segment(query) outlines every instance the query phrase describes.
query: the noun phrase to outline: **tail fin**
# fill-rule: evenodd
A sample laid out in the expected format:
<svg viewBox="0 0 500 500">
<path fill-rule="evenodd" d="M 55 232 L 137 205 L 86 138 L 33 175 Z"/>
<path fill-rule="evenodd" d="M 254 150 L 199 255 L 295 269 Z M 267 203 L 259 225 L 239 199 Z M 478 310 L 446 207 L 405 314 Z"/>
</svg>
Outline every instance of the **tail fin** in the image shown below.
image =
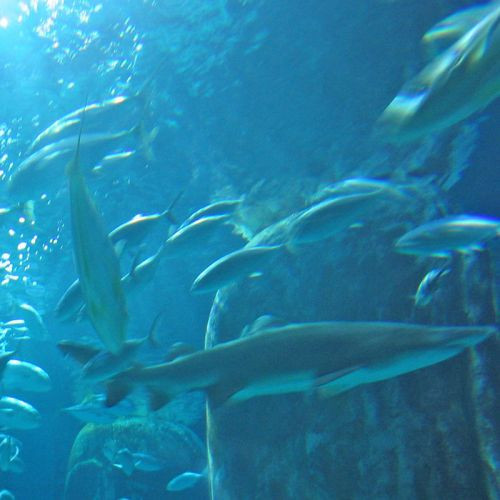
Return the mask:
<svg viewBox="0 0 500 500">
<path fill-rule="evenodd" d="M 178 225 L 179 223 L 177 219 L 173 216 L 172 211 L 174 207 L 177 203 L 184 193 L 184 190 L 180 190 L 173 200 L 167 208 L 161 215 L 166 217 L 173 225 Z"/>
<path fill-rule="evenodd" d="M 144 125 L 142 122 L 132 130 L 137 133 L 139 137 L 140 145 L 140 149 L 147 161 L 154 161 L 155 159 L 154 150 L 153 152 L 152 145 L 153 141 L 155 140 L 157 136 L 159 131 L 159 127 L 155 127 L 149 131 L 146 130 Z"/>
</svg>

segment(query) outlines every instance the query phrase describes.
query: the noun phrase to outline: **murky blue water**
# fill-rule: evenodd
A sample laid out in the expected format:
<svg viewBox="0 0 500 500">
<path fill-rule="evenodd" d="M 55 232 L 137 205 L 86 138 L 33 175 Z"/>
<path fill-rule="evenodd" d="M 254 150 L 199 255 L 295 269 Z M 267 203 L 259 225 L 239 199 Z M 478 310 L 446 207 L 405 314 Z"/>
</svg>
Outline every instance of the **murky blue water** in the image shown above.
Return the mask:
<svg viewBox="0 0 500 500">
<path fill-rule="evenodd" d="M 0 173 L 3 208 L 14 206 L 7 190 L 8 180 L 27 156 L 34 138 L 54 121 L 85 105 L 120 96 L 134 96 L 132 104 L 83 123 L 83 132 L 129 132 L 123 140 L 81 152 L 87 181 L 108 231 L 138 214 L 161 213 L 181 194 L 171 213 L 179 223 L 197 209 L 213 201 L 244 197 L 247 202 L 237 221 L 249 235 L 309 205 L 319 187 L 349 177 L 371 177 L 414 186 L 423 203 L 414 210 L 415 222 L 454 212 L 500 218 L 500 181 L 498 170 L 500 110 L 498 100 L 439 135 L 401 146 L 379 143 L 373 135 L 374 123 L 404 83 L 425 65 L 419 39 L 436 21 L 474 2 L 379 0 L 352 2 L 337 0 L 108 0 L 100 2 L 52 0 L 0 1 Z M 79 365 L 61 355 L 55 343 L 65 338 L 98 342 L 89 322 L 60 323 L 53 311 L 63 292 L 77 276 L 73 261 L 67 182 L 64 166 L 73 153 L 69 149 L 65 158 L 41 172 L 48 184 L 35 200 L 33 218 L 22 206 L 0 216 L 0 321 L 18 319 L 20 303 L 27 302 L 41 312 L 50 337 L 15 340 L 22 335 L 10 330 L 2 333 L 4 348 L 16 351 L 15 357 L 37 364 L 49 373 L 54 388 L 48 393 L 17 392 L 10 394 L 30 403 L 43 415 L 40 428 L 29 430 L 6 430 L 24 443 L 20 455 L 25 464 L 23 472 L 1 472 L 0 487 L 9 489 L 17 499 L 63 499 L 71 446 L 83 423 L 60 411 L 89 394 L 78 379 Z M 152 278 L 128 298 L 130 337 L 144 337 L 157 314 L 162 312 L 157 348 L 146 347 L 140 362 L 163 361 L 169 345 L 182 340 L 201 349 L 214 294 L 194 295 L 189 292 L 193 279 L 215 259 L 242 246 L 241 236 L 228 233 L 200 245 L 197 251 L 161 261 Z M 404 267 L 413 270 L 413 282 L 383 284 L 403 290 L 394 307 L 380 304 L 377 317 L 364 318 L 362 302 L 376 300 L 377 288 L 357 290 L 357 300 L 337 298 L 347 317 L 330 317 L 328 298 L 317 296 L 321 317 L 304 317 L 308 321 L 332 319 L 391 320 L 433 322 L 440 310 L 415 315 L 411 298 L 420 279 L 433 266 L 407 256 Z M 98 459 L 117 483 L 94 498 L 208 498 L 203 486 L 184 495 L 165 492 L 169 476 L 136 471 L 129 479 L 100 455 Z M 154 254 L 174 228 L 167 220 L 160 222 L 137 252 L 125 252 L 120 261 L 125 275 L 137 261 Z M 178 416 L 204 441 L 205 425 L 200 401 L 178 411 Z M 366 227 L 386 230 L 395 239 L 404 232 L 397 208 L 386 219 L 372 220 Z M 498 241 L 490 245 L 493 285 L 499 287 Z M 364 244 L 358 242 L 339 251 L 358 255 Z M 104 155 L 130 153 L 127 157 L 102 162 Z M 283 319 L 299 321 L 300 306 Z M 297 287 L 293 266 L 284 277 Z M 318 259 L 332 248 L 318 243 Z M 146 135 L 153 134 L 150 152 L 144 145 Z M 247 316 L 244 303 L 233 314 Z M 367 239 L 366 254 L 377 247 Z"/>
</svg>

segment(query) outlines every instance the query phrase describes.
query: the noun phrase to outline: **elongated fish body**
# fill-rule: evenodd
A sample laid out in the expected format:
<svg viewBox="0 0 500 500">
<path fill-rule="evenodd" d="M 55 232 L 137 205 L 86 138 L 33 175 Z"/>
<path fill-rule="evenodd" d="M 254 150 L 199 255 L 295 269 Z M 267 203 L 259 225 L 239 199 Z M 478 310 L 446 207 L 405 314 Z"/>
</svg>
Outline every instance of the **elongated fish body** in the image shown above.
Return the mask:
<svg viewBox="0 0 500 500">
<path fill-rule="evenodd" d="M 459 215 L 439 219 L 422 225 L 408 232 L 396 241 L 395 248 L 400 253 L 424 256 L 448 257 L 452 251 L 461 251 L 468 252 L 479 248 L 483 242 L 500 235 L 500 220 L 466 215 Z"/>
<path fill-rule="evenodd" d="M 165 253 L 168 257 L 172 257 L 189 254 L 194 252 L 198 252 L 203 250 L 210 239 L 229 219 L 229 214 L 205 217 L 198 219 L 191 223 L 179 229 L 168 238 L 165 243 Z"/>
<path fill-rule="evenodd" d="M 41 417 L 38 411 L 31 405 L 21 400 L 11 397 L 5 396 L 0 398 L 0 426 L 10 429 L 33 429 L 40 426 L 41 422 Z"/>
<path fill-rule="evenodd" d="M 341 196 L 368 193 L 374 193 L 386 198 L 401 199 L 407 199 L 408 195 L 401 186 L 396 185 L 389 182 L 376 179 L 364 178 L 358 177 L 360 178 L 351 178 L 340 181 L 325 187 L 320 194 L 323 194 L 322 198 L 326 197 Z"/>
<path fill-rule="evenodd" d="M 6 365 L 1 378 L 0 383 L 4 391 L 46 392 L 52 390 L 51 381 L 49 375 L 40 367 L 31 363 L 14 359 L 10 359 Z"/>
<path fill-rule="evenodd" d="M 129 294 L 141 286 L 152 281 L 162 257 L 164 254 L 164 245 L 162 245 L 155 254 L 145 259 L 138 264 L 127 274 L 121 279 L 122 287 L 126 294 Z"/>
<path fill-rule="evenodd" d="M 436 291 L 437 291 L 442 277 L 448 274 L 450 270 L 446 268 L 440 268 L 438 269 L 433 269 L 426 274 L 420 283 L 414 297 L 414 302 L 416 307 L 424 307 L 430 304 Z"/>
<path fill-rule="evenodd" d="M 205 293 L 213 291 L 235 282 L 254 273 L 261 273 L 265 271 L 269 264 L 271 259 L 282 246 L 256 246 L 254 247 L 247 247 L 228 254 L 215 261 L 197 276 L 192 285 L 191 291 L 197 293 Z"/>
<path fill-rule="evenodd" d="M 56 317 L 61 321 L 71 321 L 75 320 L 83 306 L 85 304 L 79 279 L 77 279 L 68 287 L 56 305 L 55 312 Z"/>
<path fill-rule="evenodd" d="M 46 327 L 42 317 L 38 311 L 31 305 L 26 303 L 23 303 L 19 305 L 20 314 L 24 320 L 30 334 L 39 339 L 48 339 L 48 331 Z"/>
<path fill-rule="evenodd" d="M 63 166 L 73 152 L 78 136 L 71 136 L 54 143 L 50 143 L 23 160 L 10 177 L 7 184 L 8 195 L 11 200 L 21 202 L 37 198 L 44 194 L 50 193 L 59 188 L 57 179 L 63 179 Z M 136 132 L 136 128 L 112 133 L 90 133 L 81 135 L 81 146 L 88 152 L 96 155 L 96 160 L 102 157 L 100 146 L 106 147 L 107 152 L 121 142 L 128 136 Z"/>
<path fill-rule="evenodd" d="M 484 108 L 500 95 L 500 4 L 496 3 L 491 10 L 486 11 L 486 15 L 452 45 L 428 64 L 416 77 L 405 84 L 397 96 L 384 111 L 378 122 L 378 135 L 383 139 L 394 142 L 405 142 L 419 139 L 426 134 L 446 128 L 464 119 L 473 113 Z"/>
<path fill-rule="evenodd" d="M 106 396 L 103 394 L 95 394 L 81 403 L 62 409 L 63 412 L 68 414 L 81 421 L 86 422 L 102 424 L 109 424 L 113 422 L 118 418 L 124 416 L 133 416 L 136 412 L 136 408 L 130 399 L 124 399 L 117 405 L 111 408 L 105 406 Z"/>
<path fill-rule="evenodd" d="M 57 120 L 39 134 L 30 146 L 29 151 L 32 151 L 45 142 L 57 140 L 63 135 L 69 133 L 77 134 L 81 123 L 81 119 L 84 113 L 87 126 L 92 119 L 98 119 L 102 122 L 103 115 L 111 111 L 116 111 L 124 108 L 124 106 L 136 100 L 137 96 L 117 96 L 98 103 L 93 103 L 69 113 Z"/>
<path fill-rule="evenodd" d="M 378 191 L 369 191 L 367 192 L 329 198 L 316 204 L 302 212 L 295 220 L 291 228 L 291 241 L 292 245 L 308 244 L 328 238 L 344 230 L 354 223 L 358 222 L 363 212 L 367 210 L 376 199 Z"/>
<path fill-rule="evenodd" d="M 135 247 L 135 248 L 141 245 L 149 234 L 155 229 L 162 220 L 169 219 L 172 223 L 170 210 L 165 210 L 164 212 L 147 215 L 136 215 L 130 220 L 120 225 L 111 231 L 109 234 L 111 241 L 115 245 L 122 241 L 127 248 Z"/>
<path fill-rule="evenodd" d="M 239 199 L 235 199 L 223 200 L 216 202 L 212 203 L 201 208 L 193 213 L 181 224 L 180 228 L 187 226 L 196 220 L 207 217 L 213 216 L 228 215 L 232 215 L 233 211 L 241 204 L 242 200 L 241 198 Z"/>
<path fill-rule="evenodd" d="M 193 390 L 205 390 L 215 407 L 227 401 L 242 401 L 256 396 L 298 392 L 316 389 L 325 391 L 343 377 L 351 375 L 345 384 L 348 388 L 397 376 L 443 361 L 480 342 L 496 331 L 494 327 L 487 326 L 467 327 L 435 327 L 413 324 L 382 322 L 335 322 L 298 323 L 264 329 L 253 335 L 218 345 L 212 348 L 183 356 L 171 362 L 127 371 L 118 376 L 109 383 L 107 404 L 111 406 L 124 397 L 135 385 L 146 386 L 153 397 L 152 407 L 157 408 L 176 395 Z M 333 386 L 333 393 L 341 392 L 338 384 Z"/>
<path fill-rule="evenodd" d="M 126 307 L 125 298 L 121 285 L 119 262 L 113 246 L 92 198 L 87 187 L 79 166 L 79 144 L 74 158 L 68 165 L 67 169 L 69 184 L 71 223 L 75 260 L 80 284 L 86 307 L 86 312 L 99 337 L 108 350 L 114 354 L 118 354 L 121 350 L 125 340 L 128 316 Z"/>
</svg>

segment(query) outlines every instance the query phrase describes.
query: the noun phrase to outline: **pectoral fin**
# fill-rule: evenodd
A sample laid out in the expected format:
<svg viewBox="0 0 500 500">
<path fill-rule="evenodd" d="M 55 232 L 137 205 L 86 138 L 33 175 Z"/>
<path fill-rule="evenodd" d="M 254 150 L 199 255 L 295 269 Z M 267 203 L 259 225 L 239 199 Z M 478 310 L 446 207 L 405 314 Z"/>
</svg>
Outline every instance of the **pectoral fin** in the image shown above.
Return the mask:
<svg viewBox="0 0 500 500">
<path fill-rule="evenodd" d="M 362 368 L 358 365 L 334 372 L 322 375 L 317 378 L 315 382 L 315 387 L 318 393 L 322 397 L 332 397 L 345 391 L 353 387 L 352 377 L 345 377 L 352 374 Z"/>
</svg>

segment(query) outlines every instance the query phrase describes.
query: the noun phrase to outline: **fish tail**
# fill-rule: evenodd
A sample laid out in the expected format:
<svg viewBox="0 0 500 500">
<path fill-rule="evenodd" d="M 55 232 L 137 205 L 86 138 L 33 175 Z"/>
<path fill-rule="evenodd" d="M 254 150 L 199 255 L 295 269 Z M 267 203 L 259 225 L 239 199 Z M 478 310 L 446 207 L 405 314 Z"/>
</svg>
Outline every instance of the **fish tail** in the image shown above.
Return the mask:
<svg viewBox="0 0 500 500">
<path fill-rule="evenodd" d="M 131 131 L 138 136 L 140 144 L 140 149 L 142 153 L 147 161 L 155 161 L 155 155 L 153 150 L 152 145 L 157 136 L 159 131 L 159 127 L 154 127 L 151 131 L 147 131 L 142 121 L 136 126 Z"/>
<path fill-rule="evenodd" d="M 178 225 L 179 223 L 177 219 L 175 217 L 172 212 L 179 199 L 181 198 L 184 193 L 184 190 L 180 190 L 176 196 L 167 208 L 161 215 L 166 217 L 172 225 Z"/>
</svg>

